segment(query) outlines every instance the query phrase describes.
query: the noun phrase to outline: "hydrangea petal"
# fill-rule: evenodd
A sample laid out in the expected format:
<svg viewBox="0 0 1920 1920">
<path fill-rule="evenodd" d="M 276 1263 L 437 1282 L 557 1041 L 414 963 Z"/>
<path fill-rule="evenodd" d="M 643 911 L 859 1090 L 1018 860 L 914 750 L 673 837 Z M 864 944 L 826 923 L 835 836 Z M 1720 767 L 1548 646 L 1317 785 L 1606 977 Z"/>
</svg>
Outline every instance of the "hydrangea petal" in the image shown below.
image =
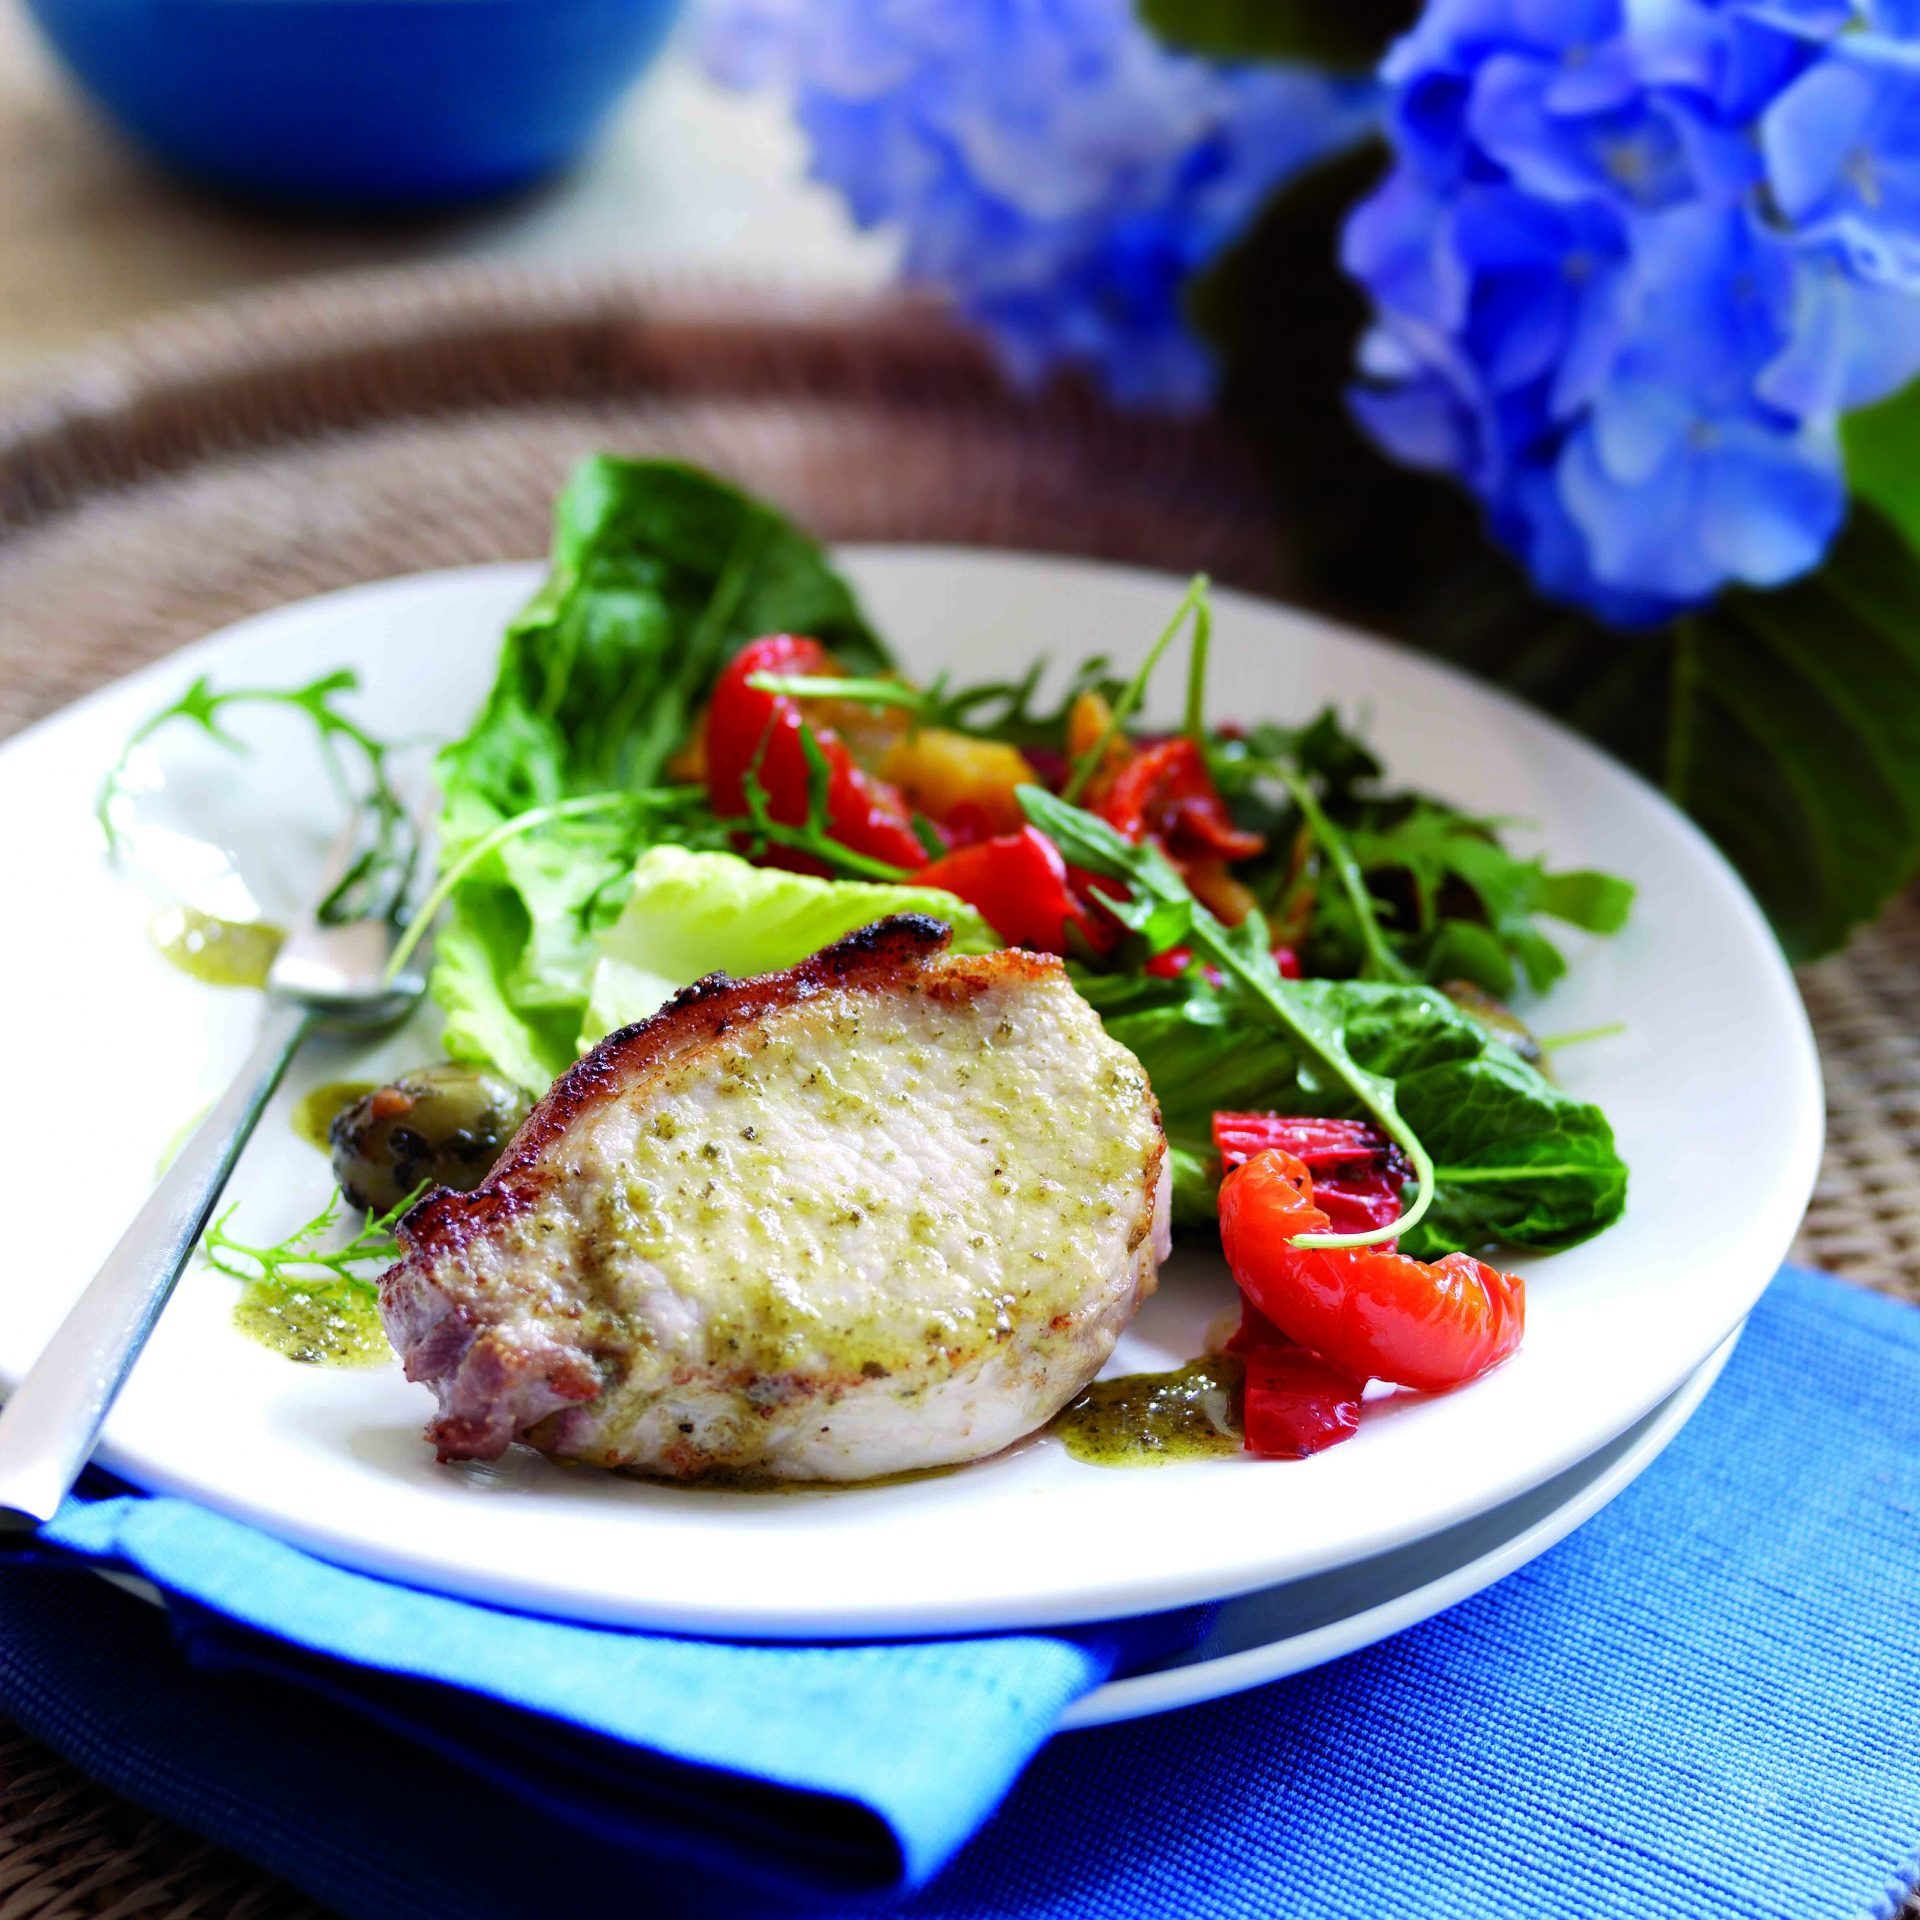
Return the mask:
<svg viewBox="0 0 1920 1920">
<path fill-rule="evenodd" d="M 1699 464 L 1697 531 L 1704 552 L 1717 573 L 1763 589 L 1782 584 L 1816 567 L 1845 517 L 1847 489 L 1834 451 L 1780 436 L 1739 433 Z"/>
</svg>

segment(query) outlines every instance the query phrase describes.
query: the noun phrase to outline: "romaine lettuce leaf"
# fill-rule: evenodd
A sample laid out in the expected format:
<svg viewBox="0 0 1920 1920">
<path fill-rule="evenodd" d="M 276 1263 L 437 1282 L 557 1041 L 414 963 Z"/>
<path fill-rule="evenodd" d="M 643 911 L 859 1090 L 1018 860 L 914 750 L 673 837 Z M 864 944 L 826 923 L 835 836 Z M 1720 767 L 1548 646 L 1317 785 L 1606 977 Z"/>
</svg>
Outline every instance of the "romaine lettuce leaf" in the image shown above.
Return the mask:
<svg viewBox="0 0 1920 1920">
<path fill-rule="evenodd" d="M 890 657 L 815 544 L 769 508 L 706 474 L 676 463 L 594 457 L 577 468 L 557 504 L 551 574 L 507 633 L 495 682 L 470 732 L 440 755 L 440 859 L 446 866 L 507 820 L 531 808 L 588 794 L 655 786 L 687 736 L 718 672 L 741 644 L 767 631 L 799 631 L 821 639 L 853 673 L 886 671 Z M 430 985 L 446 1016 L 445 1044 L 451 1057 L 485 1062 L 537 1092 L 571 1062 L 598 953 L 594 937 L 619 914 L 626 880 L 641 849 L 670 830 L 657 814 L 567 819 L 491 852 L 456 888 L 437 946 Z M 676 821 L 670 837 L 715 844 L 712 823 Z"/>
<path fill-rule="evenodd" d="M 1432 987 L 1310 980 L 1291 989 L 1331 1018 L 1356 1064 L 1393 1082 L 1399 1110 L 1436 1162 L 1436 1199 L 1428 1217 L 1403 1238 L 1403 1250 L 1423 1258 L 1500 1243 L 1542 1251 L 1570 1246 L 1613 1224 L 1624 1208 L 1627 1176 L 1605 1115 L 1556 1086 Z M 1351 1097 L 1302 1073 L 1282 1034 L 1191 973 L 1171 981 L 1076 971 L 1076 983 L 1100 1014 L 1109 1033 L 1141 1058 L 1160 1102 L 1174 1156 L 1176 1215 L 1189 1226 L 1212 1223 L 1215 1179 L 1210 1117 L 1216 1109 L 1352 1115 Z"/>
<path fill-rule="evenodd" d="M 753 865 L 736 855 L 663 845 L 647 850 L 637 862 L 623 913 L 600 937 L 587 1010 L 579 1037 L 582 1050 L 615 1029 L 651 1015 L 676 991 L 710 972 L 746 976 L 791 966 L 853 930 L 895 913 L 922 912 L 950 923 L 956 952 L 990 953 L 1005 944 L 972 907 L 937 889 L 821 878 Z"/>
</svg>

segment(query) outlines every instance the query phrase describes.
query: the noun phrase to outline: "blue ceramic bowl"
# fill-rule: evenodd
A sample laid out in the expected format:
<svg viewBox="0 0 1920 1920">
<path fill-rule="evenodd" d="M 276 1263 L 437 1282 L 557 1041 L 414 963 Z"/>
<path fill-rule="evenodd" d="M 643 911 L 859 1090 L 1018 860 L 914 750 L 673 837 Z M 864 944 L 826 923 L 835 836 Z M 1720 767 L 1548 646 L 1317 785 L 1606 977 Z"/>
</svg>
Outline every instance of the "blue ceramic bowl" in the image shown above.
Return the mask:
<svg viewBox="0 0 1920 1920">
<path fill-rule="evenodd" d="M 573 160 L 658 48 L 679 7 L 679 0 L 29 0 L 30 10 L 84 87 L 122 128 L 162 162 L 207 184 L 249 195 L 345 207 L 421 207 L 454 203 L 527 184 Z"/>
</svg>

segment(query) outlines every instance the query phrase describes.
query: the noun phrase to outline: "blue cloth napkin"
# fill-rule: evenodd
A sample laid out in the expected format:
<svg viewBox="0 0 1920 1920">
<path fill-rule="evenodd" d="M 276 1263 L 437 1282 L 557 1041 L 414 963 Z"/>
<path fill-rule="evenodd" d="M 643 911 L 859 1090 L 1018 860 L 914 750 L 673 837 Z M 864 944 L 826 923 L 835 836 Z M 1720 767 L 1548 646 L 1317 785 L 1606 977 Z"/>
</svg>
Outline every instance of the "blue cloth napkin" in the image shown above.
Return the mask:
<svg viewBox="0 0 1920 1920">
<path fill-rule="evenodd" d="M 1172 1916 L 1349 1915 L 1404 1896 L 1450 1916 L 1890 1915 L 1920 1860 L 1920 1313 L 1791 1269 L 1769 1291 L 1722 1381 L 1667 1455 L 1605 1512 L 1542 1560 L 1429 1625 L 1314 1674 L 1178 1715 L 1055 1741 L 988 1821 L 988 1811 L 1070 1698 L 1147 1645 L 1137 1629 L 843 1649 L 722 1646 L 529 1621 L 360 1580 L 178 1502 L 124 1498 L 75 1506 L 57 1531 L 66 1559 L 139 1568 L 173 1595 L 171 1618 L 45 1557 L 0 1567 L 0 1704 L 119 1790 L 239 1849 L 353 1916 L 503 1920 L 615 1901 L 647 1915 L 874 1911 L 861 1887 L 896 1879 L 886 1907 L 927 1920 L 1172 1920 Z"/>
</svg>

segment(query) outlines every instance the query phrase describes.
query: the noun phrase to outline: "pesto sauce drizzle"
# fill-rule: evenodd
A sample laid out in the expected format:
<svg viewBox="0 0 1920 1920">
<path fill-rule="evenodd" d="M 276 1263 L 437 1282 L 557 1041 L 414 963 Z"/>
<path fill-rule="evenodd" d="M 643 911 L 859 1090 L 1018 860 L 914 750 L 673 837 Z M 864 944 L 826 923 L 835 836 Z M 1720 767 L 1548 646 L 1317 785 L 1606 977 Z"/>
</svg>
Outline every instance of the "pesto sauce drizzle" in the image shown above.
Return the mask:
<svg viewBox="0 0 1920 1920">
<path fill-rule="evenodd" d="M 301 1363 L 353 1368 L 382 1364 L 393 1357 L 373 1296 L 365 1289 L 348 1286 L 288 1289 L 253 1282 L 246 1285 L 233 1313 L 236 1329 L 288 1359 Z"/>
<path fill-rule="evenodd" d="M 1212 1354 L 1169 1372 L 1124 1376 L 1094 1383 L 1055 1417 L 1050 1426 L 1077 1462 L 1106 1467 L 1152 1467 L 1188 1460 L 1236 1455 L 1243 1450 L 1241 1409 L 1244 1368 L 1237 1356 Z"/>
<path fill-rule="evenodd" d="M 285 935 L 283 928 L 264 922 L 226 921 L 187 906 L 163 909 L 151 920 L 148 933 L 157 951 L 179 970 L 208 985 L 262 988 Z"/>
<path fill-rule="evenodd" d="M 378 1083 L 363 1081 L 337 1081 L 313 1088 L 299 1098 L 290 1116 L 291 1129 L 298 1137 L 323 1153 L 331 1152 L 330 1127 L 337 1116 L 366 1095 L 374 1091 Z"/>
</svg>

